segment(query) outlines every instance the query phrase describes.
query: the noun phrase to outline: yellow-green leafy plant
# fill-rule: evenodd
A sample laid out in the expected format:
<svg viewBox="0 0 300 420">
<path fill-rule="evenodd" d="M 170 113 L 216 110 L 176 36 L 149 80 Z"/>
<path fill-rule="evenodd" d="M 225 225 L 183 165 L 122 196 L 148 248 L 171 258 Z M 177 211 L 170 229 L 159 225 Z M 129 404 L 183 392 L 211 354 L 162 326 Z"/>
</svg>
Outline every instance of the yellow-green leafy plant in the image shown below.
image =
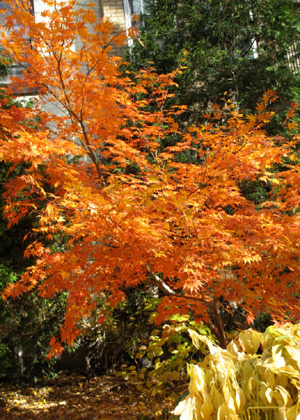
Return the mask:
<svg viewBox="0 0 300 420">
<path fill-rule="evenodd" d="M 138 347 L 132 356 L 133 363 L 122 364 L 121 369 L 115 374 L 123 378 L 136 386 L 137 390 L 146 391 L 153 395 L 160 393 L 167 390 L 166 385 L 168 384 L 175 389 L 177 381 L 185 374 L 185 368 L 188 363 L 191 365 L 196 364 L 198 359 L 206 353 L 206 346 L 204 341 L 200 346 L 195 346 L 188 332 L 193 331 L 197 334 L 203 335 L 213 341 L 209 328 L 190 319 L 190 315 L 174 315 L 169 318 L 168 323 L 164 324 L 161 328 L 152 330 L 148 341 Z M 155 317 L 155 312 L 149 319 L 151 323 Z"/>
<path fill-rule="evenodd" d="M 300 384 L 300 324 L 286 324 L 280 327 L 271 326 L 263 333 L 251 329 L 243 331 L 224 349 L 211 342 L 208 337 L 199 334 L 193 330 L 189 330 L 194 346 L 201 349 L 204 342 L 209 350 L 209 354 L 205 356 L 204 360 L 195 365 L 188 365 L 188 372 L 190 376 L 189 393 L 176 407 L 173 417 L 183 420 L 300 420 L 300 406 L 299 402 Z"/>
</svg>

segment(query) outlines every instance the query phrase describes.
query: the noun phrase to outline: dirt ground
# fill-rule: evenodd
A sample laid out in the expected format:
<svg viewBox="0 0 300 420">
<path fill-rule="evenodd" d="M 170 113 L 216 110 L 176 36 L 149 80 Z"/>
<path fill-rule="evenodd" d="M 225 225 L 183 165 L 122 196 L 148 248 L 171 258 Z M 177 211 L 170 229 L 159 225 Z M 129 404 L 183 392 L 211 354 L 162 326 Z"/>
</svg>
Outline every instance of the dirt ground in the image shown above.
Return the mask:
<svg viewBox="0 0 300 420">
<path fill-rule="evenodd" d="M 5 384 L 0 384 L 0 420 L 29 419 L 47 420 L 77 420 L 81 419 L 94 420 L 146 420 L 147 416 L 150 420 L 167 420 L 171 418 L 177 396 L 181 394 L 184 389 L 184 384 L 175 390 L 166 391 L 163 395 L 150 396 L 150 393 L 137 391 L 134 387 L 114 377 L 106 376 L 98 376 L 87 378 L 77 375 L 60 374 L 57 379 L 49 380 L 33 387 L 16 387 Z"/>
</svg>

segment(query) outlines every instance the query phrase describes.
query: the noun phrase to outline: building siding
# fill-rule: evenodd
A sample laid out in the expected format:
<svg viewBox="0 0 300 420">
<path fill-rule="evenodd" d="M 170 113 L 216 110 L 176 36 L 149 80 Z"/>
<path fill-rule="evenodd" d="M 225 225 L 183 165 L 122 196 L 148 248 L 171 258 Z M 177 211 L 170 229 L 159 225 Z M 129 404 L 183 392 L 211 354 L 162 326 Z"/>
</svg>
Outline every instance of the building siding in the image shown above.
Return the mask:
<svg viewBox="0 0 300 420">
<path fill-rule="evenodd" d="M 124 7 L 123 0 L 103 0 L 103 15 L 109 19 L 116 27 L 117 30 L 125 29 L 125 24 Z"/>
</svg>

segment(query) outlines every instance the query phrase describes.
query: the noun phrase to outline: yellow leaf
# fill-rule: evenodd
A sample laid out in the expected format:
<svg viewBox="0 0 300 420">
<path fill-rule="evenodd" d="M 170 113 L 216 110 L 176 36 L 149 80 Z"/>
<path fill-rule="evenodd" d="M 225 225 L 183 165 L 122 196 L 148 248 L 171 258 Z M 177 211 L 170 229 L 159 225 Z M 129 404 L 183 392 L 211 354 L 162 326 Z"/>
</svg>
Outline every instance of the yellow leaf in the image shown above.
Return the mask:
<svg viewBox="0 0 300 420">
<path fill-rule="evenodd" d="M 235 395 L 235 400 L 234 398 L 236 410 L 238 414 L 240 414 L 246 403 L 246 398 L 244 392 L 241 388 L 238 387 L 236 390 Z"/>
<path fill-rule="evenodd" d="M 300 409 L 299 405 L 298 403 L 287 409 L 286 414 L 286 416 L 287 420 L 300 420 L 300 414 L 298 414 Z"/>
<path fill-rule="evenodd" d="M 201 418 L 204 420 L 211 420 L 211 416 L 213 412 L 214 408 L 214 407 L 210 398 L 206 391 L 203 397 L 203 403 L 200 410 Z"/>
<path fill-rule="evenodd" d="M 278 406 L 291 407 L 293 402 L 293 401 L 289 393 L 286 389 L 279 385 L 275 387 L 274 393 L 274 397 L 277 401 Z"/>
<path fill-rule="evenodd" d="M 238 340 L 242 347 L 243 351 L 249 354 L 256 354 L 257 351 L 261 343 L 262 333 L 259 332 L 251 329 L 250 329 L 243 331 L 239 334 L 238 339 Z"/>
</svg>

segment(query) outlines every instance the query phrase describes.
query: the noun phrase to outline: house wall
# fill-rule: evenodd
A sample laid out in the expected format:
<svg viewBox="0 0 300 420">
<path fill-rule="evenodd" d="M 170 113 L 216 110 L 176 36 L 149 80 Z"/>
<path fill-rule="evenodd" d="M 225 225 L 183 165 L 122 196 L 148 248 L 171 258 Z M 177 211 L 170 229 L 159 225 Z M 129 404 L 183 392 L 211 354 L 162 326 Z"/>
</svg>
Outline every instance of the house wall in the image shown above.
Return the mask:
<svg viewBox="0 0 300 420">
<path fill-rule="evenodd" d="M 77 0 L 77 8 L 87 8 L 91 3 L 95 4 L 93 7 L 99 19 L 103 16 L 107 17 L 116 27 L 118 29 L 124 29 L 125 27 L 124 5 L 123 0 Z M 35 15 L 37 20 L 43 20 L 41 13 L 44 9 L 44 5 L 42 0 L 33 0 L 34 6 Z"/>
<path fill-rule="evenodd" d="M 125 19 L 124 4 L 123 0 L 77 0 L 76 8 L 87 8 L 90 4 L 94 4 L 93 8 L 97 15 L 99 19 L 102 17 L 107 17 L 113 24 L 115 28 L 113 33 L 117 33 L 121 30 L 124 30 L 126 27 Z M 45 7 L 42 0 L 33 0 L 34 6 L 35 17 L 37 21 L 43 21 L 44 19 L 41 14 Z M 121 49 L 114 49 L 113 53 L 121 53 Z M 57 0 L 58 2 L 63 0 Z"/>
<path fill-rule="evenodd" d="M 116 26 L 116 29 L 125 29 L 125 24 L 124 5 L 123 0 L 102 0 L 103 14 L 106 17 Z"/>
<path fill-rule="evenodd" d="M 123 0 L 77 0 L 75 8 L 80 10 L 80 8 L 84 9 L 88 8 L 90 4 L 94 4 L 93 8 L 99 20 L 103 17 L 107 17 L 113 24 L 115 28 L 114 32 L 117 33 L 121 30 L 125 30 L 125 20 L 124 5 Z M 45 7 L 43 0 L 33 0 L 35 17 L 36 21 L 45 21 L 45 18 L 41 15 Z M 64 111 L 59 103 L 54 103 L 50 102 L 43 105 L 44 109 L 49 112 L 58 115 L 64 115 Z M 82 46 L 79 39 L 75 41 L 74 48 L 75 50 L 79 50 Z M 122 50 L 119 48 L 113 48 L 113 54 L 120 55 L 122 54 Z M 64 0 L 56 0 L 58 3 Z M 53 127 L 53 128 L 55 132 L 55 128 Z"/>
<path fill-rule="evenodd" d="M 77 0 L 76 4 L 76 8 L 81 8 L 85 9 L 86 8 L 91 4 L 95 4 L 93 8 L 99 18 L 100 19 L 103 14 L 102 11 L 102 1 L 100 0 Z M 34 6 L 34 11 L 35 17 L 37 21 L 43 21 L 44 19 L 41 15 L 44 9 L 45 11 L 45 6 L 43 2 L 43 0 L 33 0 Z M 63 0 L 57 0 L 57 4 L 58 3 Z"/>
<path fill-rule="evenodd" d="M 114 33 L 127 29 L 130 25 L 128 23 L 130 19 L 128 12 L 128 0 L 76 0 L 76 8 L 86 8 L 93 4 L 93 8 L 99 20 L 103 17 L 107 17 L 114 25 Z M 46 9 L 43 0 L 31 0 L 33 7 L 36 22 L 47 21 L 47 18 L 41 14 Z M 17 65 L 13 65 L 10 70 L 10 74 L 18 77 L 22 77 L 22 68 Z M 112 55 L 122 55 L 123 49 L 120 47 L 113 47 Z M 9 75 L 8 77 L 1 79 L 0 84 L 7 84 L 11 82 Z M 77 50 L 81 48 L 79 39 L 74 42 L 74 49 Z M 0 8 L 5 7 L 3 2 L 0 0 Z M 0 23 L 3 23 L 3 15 L 0 15 Z M 56 0 L 57 3 L 66 0 Z M 125 18 L 126 13 L 127 21 Z"/>
</svg>

